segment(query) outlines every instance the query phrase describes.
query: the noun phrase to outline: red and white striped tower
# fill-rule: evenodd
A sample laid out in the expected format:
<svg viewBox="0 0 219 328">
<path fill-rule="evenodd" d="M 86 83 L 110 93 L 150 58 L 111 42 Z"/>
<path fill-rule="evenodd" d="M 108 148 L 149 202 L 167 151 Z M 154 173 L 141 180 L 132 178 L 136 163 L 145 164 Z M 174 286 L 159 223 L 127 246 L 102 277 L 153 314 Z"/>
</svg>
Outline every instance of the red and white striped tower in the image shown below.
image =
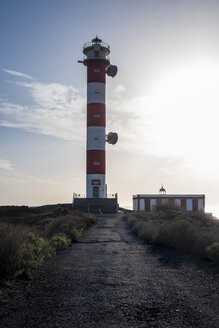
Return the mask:
<svg viewBox="0 0 219 328">
<path fill-rule="evenodd" d="M 106 198 L 105 169 L 105 145 L 106 141 L 112 144 L 116 144 L 118 137 L 116 133 L 110 133 L 114 135 L 111 142 L 105 132 L 106 122 L 105 93 L 106 74 L 110 76 L 115 76 L 117 72 L 117 67 L 110 64 L 108 56 L 110 53 L 110 48 L 108 44 L 104 43 L 97 37 L 84 45 L 83 52 L 86 57 L 84 58 L 83 63 L 87 68 L 87 161 L 86 184 L 86 198 Z"/>
</svg>

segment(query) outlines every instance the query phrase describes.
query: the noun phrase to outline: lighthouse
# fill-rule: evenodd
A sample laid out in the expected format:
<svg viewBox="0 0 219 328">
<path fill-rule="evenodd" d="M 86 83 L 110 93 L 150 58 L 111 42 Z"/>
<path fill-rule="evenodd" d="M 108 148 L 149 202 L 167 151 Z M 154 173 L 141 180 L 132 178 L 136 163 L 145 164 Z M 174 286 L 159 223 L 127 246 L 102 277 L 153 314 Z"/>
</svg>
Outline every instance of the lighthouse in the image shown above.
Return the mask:
<svg viewBox="0 0 219 328">
<path fill-rule="evenodd" d="M 117 67 L 110 64 L 109 53 L 110 55 L 110 46 L 97 37 L 88 43 L 85 43 L 83 48 L 84 60 L 79 62 L 84 64 L 87 68 L 87 126 L 86 149 L 86 198 L 107 198 L 106 177 L 106 154 L 105 150 L 107 142 L 113 145 L 117 143 L 118 137 L 117 133 L 109 132 L 111 133 L 106 134 L 106 75 L 113 77 L 117 74 Z"/>
</svg>

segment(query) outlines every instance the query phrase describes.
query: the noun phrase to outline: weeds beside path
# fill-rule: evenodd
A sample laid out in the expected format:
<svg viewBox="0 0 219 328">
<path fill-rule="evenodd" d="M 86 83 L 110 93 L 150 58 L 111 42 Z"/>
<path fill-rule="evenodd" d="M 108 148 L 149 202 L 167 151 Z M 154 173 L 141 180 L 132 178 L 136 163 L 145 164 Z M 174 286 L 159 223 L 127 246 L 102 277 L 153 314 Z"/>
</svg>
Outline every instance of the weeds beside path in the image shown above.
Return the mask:
<svg viewBox="0 0 219 328">
<path fill-rule="evenodd" d="M 124 218 L 128 223 L 129 226 L 139 239 L 153 245 L 163 246 L 177 250 L 181 252 L 188 253 L 210 260 L 219 265 L 219 220 L 209 215 L 202 212 L 196 213 L 185 213 L 178 209 L 172 208 L 165 206 L 158 206 L 154 211 L 148 212 L 135 212 L 125 215 Z"/>
<path fill-rule="evenodd" d="M 86 229 L 96 222 L 93 216 L 75 211 L 70 211 L 59 208 L 54 211 L 49 215 L 41 215 L 18 218 L 8 218 L 0 221 L 0 280 L 7 280 L 19 276 L 28 277 L 33 269 L 39 266 L 45 259 L 54 255 L 57 251 L 61 251 L 68 247 L 71 243 L 76 241 Z"/>
</svg>

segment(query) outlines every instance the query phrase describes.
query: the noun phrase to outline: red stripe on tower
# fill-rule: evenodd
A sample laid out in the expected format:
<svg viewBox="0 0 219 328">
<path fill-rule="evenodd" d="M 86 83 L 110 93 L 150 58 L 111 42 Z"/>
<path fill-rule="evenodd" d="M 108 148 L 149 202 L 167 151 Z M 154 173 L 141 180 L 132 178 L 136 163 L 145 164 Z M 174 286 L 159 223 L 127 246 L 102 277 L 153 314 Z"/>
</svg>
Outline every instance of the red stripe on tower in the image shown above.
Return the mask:
<svg viewBox="0 0 219 328">
<path fill-rule="evenodd" d="M 107 63 L 104 61 L 99 60 L 101 59 L 97 59 L 93 60 L 89 60 L 89 64 L 87 66 L 87 83 L 96 82 L 104 83 L 105 85 L 106 77 L 106 71 Z"/>
<path fill-rule="evenodd" d="M 99 103 L 92 103 L 87 105 L 87 126 L 105 126 L 106 125 L 105 104 Z"/>
<path fill-rule="evenodd" d="M 90 150 L 88 151 L 87 152 L 87 174 L 104 174 L 105 176 L 105 152 L 101 150 Z"/>
</svg>

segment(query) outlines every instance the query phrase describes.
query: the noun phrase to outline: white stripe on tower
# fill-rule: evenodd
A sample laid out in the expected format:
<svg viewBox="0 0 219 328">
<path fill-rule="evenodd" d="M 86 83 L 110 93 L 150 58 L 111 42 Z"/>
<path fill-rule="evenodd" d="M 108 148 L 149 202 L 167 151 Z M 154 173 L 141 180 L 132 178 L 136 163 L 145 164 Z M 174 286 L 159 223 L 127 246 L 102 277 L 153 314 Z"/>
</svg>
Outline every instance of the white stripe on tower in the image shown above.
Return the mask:
<svg viewBox="0 0 219 328">
<path fill-rule="evenodd" d="M 94 103 L 101 103 L 105 104 L 105 85 L 104 83 L 96 82 L 92 82 L 87 84 L 87 104 Z"/>
<path fill-rule="evenodd" d="M 105 150 L 105 127 L 101 126 L 88 126 L 87 129 L 87 150 Z"/>
</svg>

